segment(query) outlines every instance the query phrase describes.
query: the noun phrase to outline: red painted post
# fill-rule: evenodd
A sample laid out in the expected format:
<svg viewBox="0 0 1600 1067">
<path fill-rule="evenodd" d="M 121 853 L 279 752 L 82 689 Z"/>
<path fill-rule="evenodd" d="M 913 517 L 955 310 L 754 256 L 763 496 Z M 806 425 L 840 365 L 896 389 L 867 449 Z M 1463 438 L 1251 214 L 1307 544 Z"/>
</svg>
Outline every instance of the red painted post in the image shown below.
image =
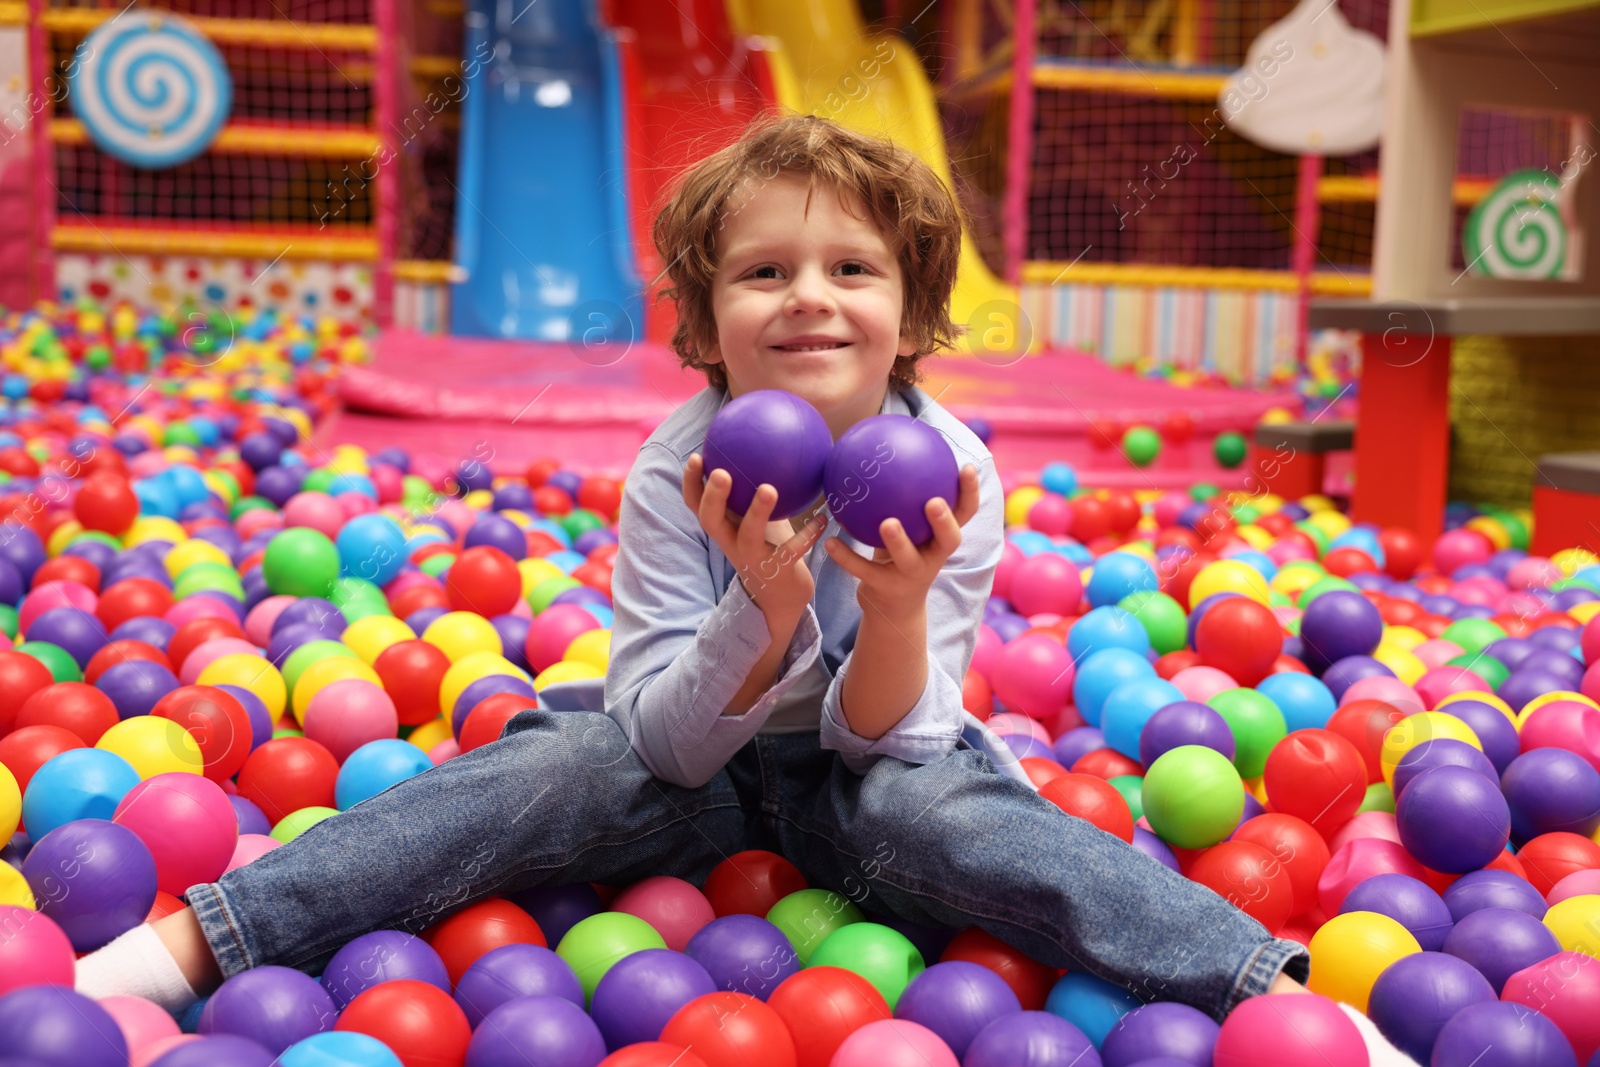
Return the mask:
<svg viewBox="0 0 1600 1067">
<path fill-rule="evenodd" d="M 1356 521 L 1404 527 L 1415 532 L 1427 546 L 1442 532 L 1449 463 L 1449 383 L 1452 338 L 1407 332 L 1397 327 L 1384 332 L 1364 334 L 1359 410 L 1355 435 L 1355 483 L 1350 516 Z"/>
</svg>

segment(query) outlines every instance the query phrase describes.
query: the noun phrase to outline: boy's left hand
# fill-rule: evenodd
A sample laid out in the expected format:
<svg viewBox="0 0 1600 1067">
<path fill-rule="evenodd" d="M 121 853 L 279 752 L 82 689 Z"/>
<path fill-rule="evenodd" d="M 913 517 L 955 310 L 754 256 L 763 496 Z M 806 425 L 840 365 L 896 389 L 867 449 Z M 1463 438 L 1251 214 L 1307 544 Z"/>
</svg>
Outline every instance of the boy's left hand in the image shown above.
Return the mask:
<svg viewBox="0 0 1600 1067">
<path fill-rule="evenodd" d="M 863 558 L 839 537 L 829 537 L 825 544 L 828 554 L 835 563 L 858 580 L 858 600 L 863 608 L 872 607 L 894 617 L 925 608 L 927 593 L 943 566 L 961 543 L 961 527 L 977 513 L 979 502 L 979 479 L 976 467 L 969 464 L 960 469 L 959 496 L 954 512 L 942 498 L 932 498 L 924 508 L 934 534 L 924 546 L 913 545 L 898 519 L 885 519 L 878 529 L 886 547 L 875 550 L 871 559 Z"/>
</svg>

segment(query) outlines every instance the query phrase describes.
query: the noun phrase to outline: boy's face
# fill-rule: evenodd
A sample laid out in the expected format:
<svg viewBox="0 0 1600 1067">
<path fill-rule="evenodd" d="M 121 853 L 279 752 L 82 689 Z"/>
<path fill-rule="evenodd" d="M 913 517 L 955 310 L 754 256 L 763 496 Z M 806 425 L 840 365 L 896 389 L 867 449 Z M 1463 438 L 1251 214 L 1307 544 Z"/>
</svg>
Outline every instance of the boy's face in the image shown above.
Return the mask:
<svg viewBox="0 0 1600 1067">
<path fill-rule="evenodd" d="M 879 413 L 896 356 L 911 356 L 916 350 L 900 333 L 903 302 L 902 274 L 894 251 L 858 201 L 847 211 L 835 189 L 820 185 L 807 207 L 808 185 L 806 177 L 787 173 L 757 185 L 733 200 L 718 240 L 718 267 L 711 293 L 718 341 L 704 361 L 723 364 L 732 397 L 760 389 L 784 389 L 806 399 L 823 415 L 835 437 L 862 419 Z"/>
</svg>

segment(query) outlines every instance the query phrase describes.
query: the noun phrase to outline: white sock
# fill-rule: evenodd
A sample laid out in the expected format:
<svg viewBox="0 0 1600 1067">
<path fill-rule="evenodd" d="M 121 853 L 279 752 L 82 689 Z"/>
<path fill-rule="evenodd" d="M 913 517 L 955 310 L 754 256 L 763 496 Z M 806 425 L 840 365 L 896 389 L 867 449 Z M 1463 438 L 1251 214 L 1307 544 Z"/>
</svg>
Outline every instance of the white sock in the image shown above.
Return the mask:
<svg viewBox="0 0 1600 1067">
<path fill-rule="evenodd" d="M 176 1017 L 197 1000 L 198 996 L 185 979 L 175 959 L 150 926 L 142 924 L 121 935 L 105 946 L 77 961 L 75 987 L 78 992 L 94 999 L 117 995 L 137 996 L 155 1003 Z"/>
<path fill-rule="evenodd" d="M 1388 1041 L 1369 1017 L 1351 1005 L 1342 1002 L 1338 1005 L 1352 1020 L 1359 1030 L 1367 1048 L 1371 1067 L 1418 1067 L 1417 1063 Z"/>
</svg>

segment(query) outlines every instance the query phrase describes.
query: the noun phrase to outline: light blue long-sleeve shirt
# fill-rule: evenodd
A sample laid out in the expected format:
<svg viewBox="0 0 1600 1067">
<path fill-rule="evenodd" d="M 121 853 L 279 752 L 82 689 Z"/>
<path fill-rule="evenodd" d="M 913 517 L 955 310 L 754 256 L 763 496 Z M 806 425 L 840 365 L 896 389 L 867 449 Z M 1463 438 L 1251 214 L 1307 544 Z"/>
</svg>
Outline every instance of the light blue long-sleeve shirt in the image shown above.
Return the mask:
<svg viewBox="0 0 1600 1067">
<path fill-rule="evenodd" d="M 772 641 L 763 614 L 735 578 L 734 569 L 682 499 L 682 473 L 690 454 L 702 450 L 707 427 L 728 396 L 709 387 L 678 408 L 645 442 L 625 483 L 612 587 L 615 611 L 610 663 L 604 686 L 604 711 L 624 729 L 633 748 L 657 777 L 691 788 L 705 783 L 765 725 L 778 703 L 820 667 L 828 679 L 815 711 L 823 747 L 841 752 L 850 768 L 862 774 L 881 755 L 924 764 L 949 754 L 973 720 L 962 711 L 962 680 L 973 655 L 978 628 L 1003 546 L 1003 495 L 992 456 L 972 432 L 920 389 L 888 393 L 881 412 L 917 416 L 948 440 L 960 465 L 974 464 L 981 480 L 979 511 L 962 529 L 962 541 L 930 589 L 927 601 L 927 679 L 923 693 L 901 721 L 876 740 L 853 733 L 842 711 L 841 698 L 861 617 L 854 579 L 828 559 L 822 540 L 835 534 L 864 555 L 871 551 L 832 522 L 805 561 L 815 580 L 815 593 L 793 635 L 774 684 L 742 715 L 722 715 Z M 582 706 L 560 696 L 552 686 L 550 706 Z"/>
</svg>

